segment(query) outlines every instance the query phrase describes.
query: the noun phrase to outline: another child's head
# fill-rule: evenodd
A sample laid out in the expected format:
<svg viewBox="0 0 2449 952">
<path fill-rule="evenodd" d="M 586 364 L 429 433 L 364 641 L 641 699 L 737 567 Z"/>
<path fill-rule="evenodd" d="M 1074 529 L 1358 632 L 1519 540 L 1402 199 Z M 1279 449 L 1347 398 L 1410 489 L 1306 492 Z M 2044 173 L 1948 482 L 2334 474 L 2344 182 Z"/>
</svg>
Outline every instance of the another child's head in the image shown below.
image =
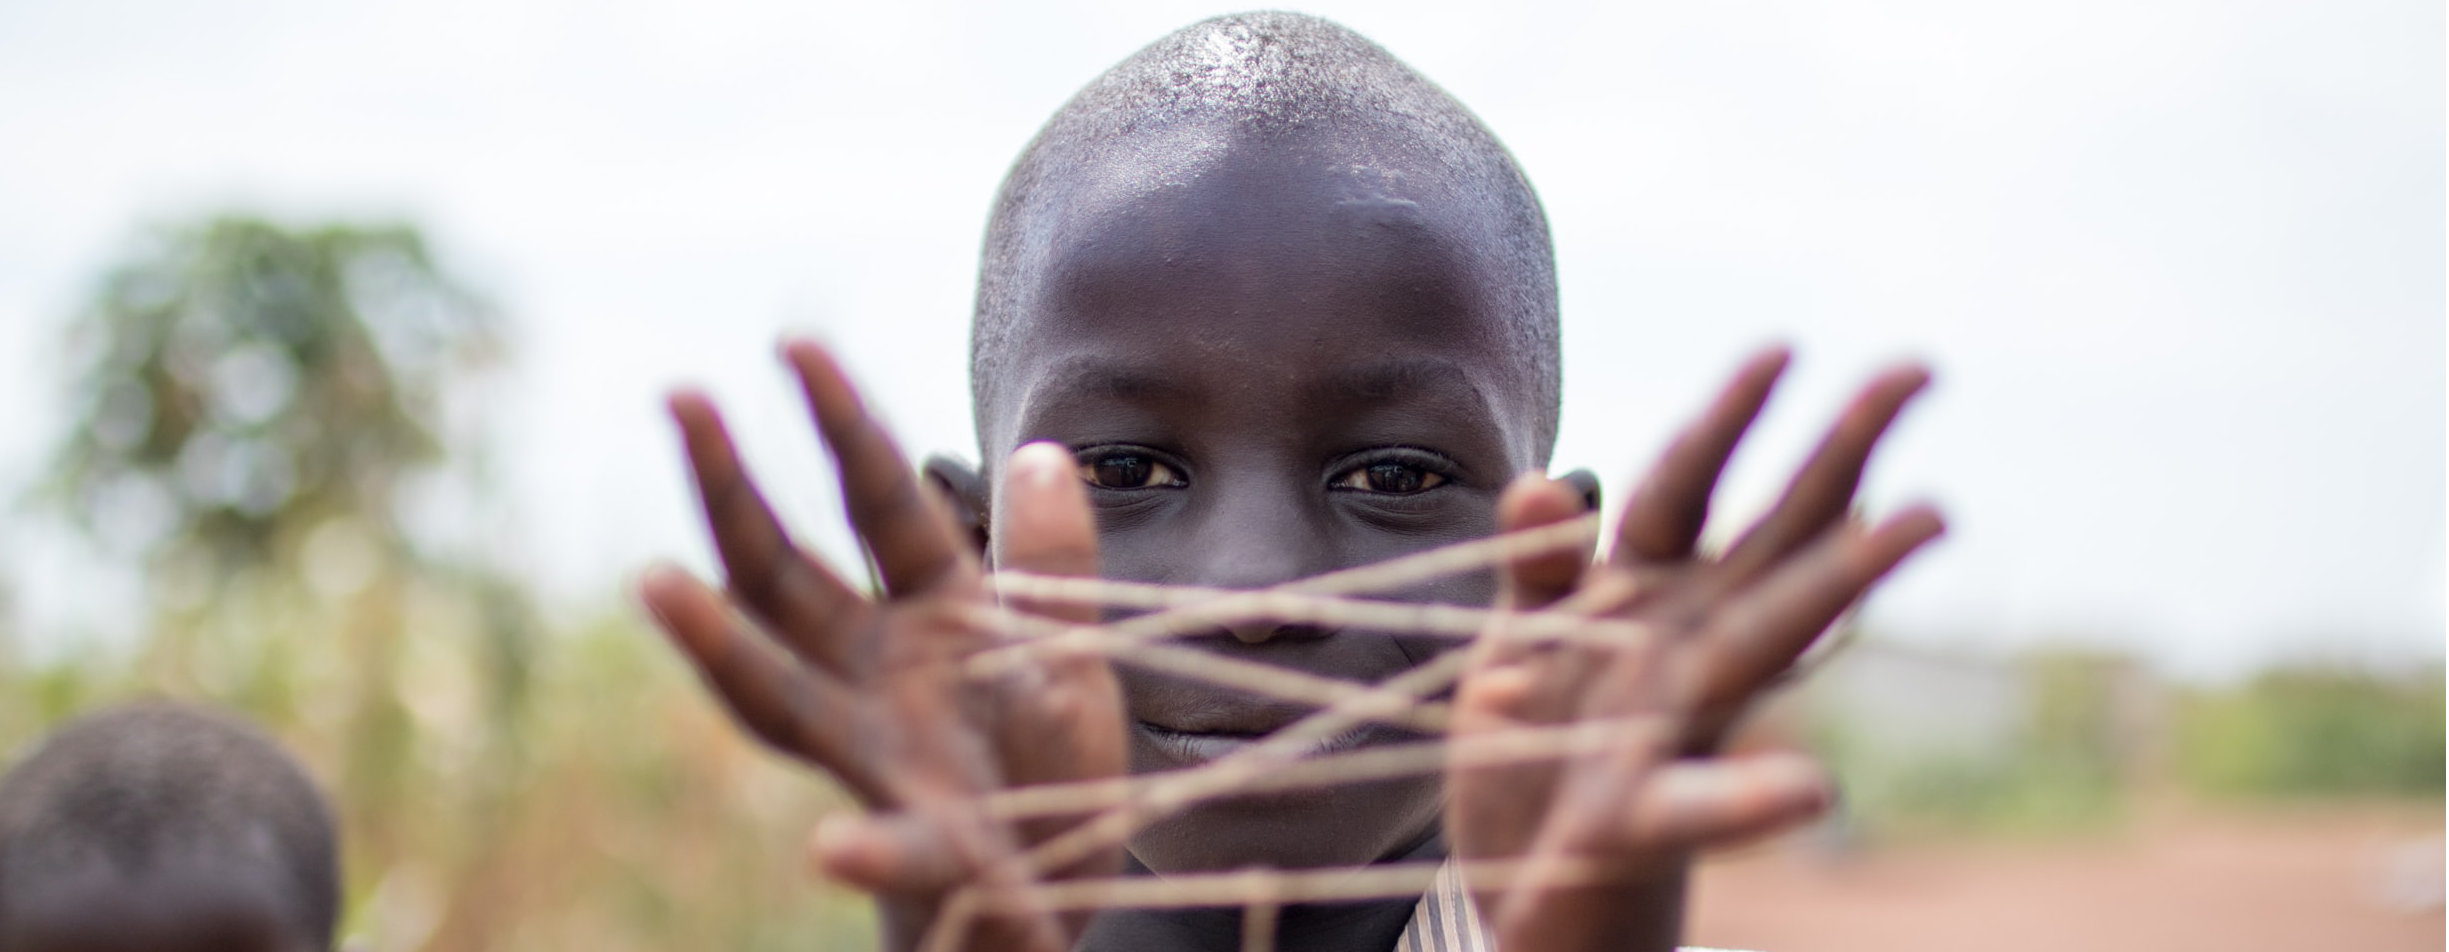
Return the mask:
<svg viewBox="0 0 2449 952">
<path fill-rule="evenodd" d="M 88 716 L 58 731 L 0 780 L 0 951 L 101 952 L 108 950 L 192 950 L 216 952 L 305 952 L 331 949 L 340 902 L 335 829 L 327 803 L 303 771 L 272 741 L 233 717 L 167 704 L 139 704 Z"/>
<path fill-rule="evenodd" d="M 1527 181 L 1498 141 L 1453 99 L 1367 40 L 1330 22 L 1282 13 L 1207 20 L 1154 43 L 1093 82 L 1050 121 L 1009 174 L 988 230 L 974 334 L 973 389 L 983 457 L 991 467 L 1026 441 L 1056 440 L 1076 450 L 1098 514 L 1104 574 L 1117 578 L 1224 587 L 1259 587 L 1489 534 L 1499 494 L 1514 476 L 1546 467 L 1559 415 L 1557 294 L 1547 221 Z M 1423 778 L 1209 804 L 1134 838 L 1132 854 L 1155 870 L 1364 863 L 1423 848 L 1438 829 L 1438 782 Z M 1135 770 L 1170 769 L 1214 758 L 1306 713 L 1299 707 L 1125 668 Z M 1421 662 L 1438 644 L 1377 633 L 1263 623 L 1207 634 L 1199 646 L 1346 680 L 1377 682 Z M 1469 604 L 1491 597 L 1487 575 L 1419 586 L 1401 597 Z M 1357 745 L 1402 739 L 1392 729 L 1368 728 L 1335 742 Z"/>
</svg>

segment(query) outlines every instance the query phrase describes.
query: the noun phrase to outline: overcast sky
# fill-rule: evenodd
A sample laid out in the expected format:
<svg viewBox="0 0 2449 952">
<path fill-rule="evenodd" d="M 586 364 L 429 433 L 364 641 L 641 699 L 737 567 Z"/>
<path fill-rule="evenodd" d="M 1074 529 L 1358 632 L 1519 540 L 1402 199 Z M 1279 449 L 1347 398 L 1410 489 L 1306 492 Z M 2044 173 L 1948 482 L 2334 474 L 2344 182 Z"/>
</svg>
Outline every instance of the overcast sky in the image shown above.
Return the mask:
<svg viewBox="0 0 2449 952">
<path fill-rule="evenodd" d="M 1897 636 L 1985 651 L 2065 637 L 2139 651 L 2181 674 L 2223 676 L 2278 658 L 2434 659 L 2444 628 L 2444 22 L 2439 2 L 1771 2 L 1445 5 L 1409 1 L 1310 4 L 1379 41 L 1474 108 L 1515 152 L 1541 193 L 1556 229 L 1566 321 L 1566 411 L 1558 467 L 1593 466 L 1620 484 L 1750 347 L 1786 339 L 1801 357 L 1778 406 L 1739 459 L 1724 512 L 1758 511 L 1850 386 L 1886 361 L 1916 355 L 1936 366 L 1940 383 L 1895 435 L 1867 487 L 1874 509 L 1926 497 L 1946 506 L 1955 531 L 1879 595 L 1868 616 Z M 834 340 L 911 448 L 971 451 L 963 354 L 978 238 L 998 178 L 1037 125 L 1081 84 L 1140 45 L 1223 7 L 1171 2 L 989 4 L 653 3 L 0 2 L 0 496 L 21 494 L 66 418 L 56 347 L 67 317 L 111 253 L 144 222 L 235 206 L 301 217 L 410 215 L 517 320 L 515 374 L 491 407 L 507 482 L 496 542 L 567 612 L 601 605 L 650 558 L 708 562 L 658 396 L 681 381 L 712 388 L 793 518 L 840 546 L 821 457 L 772 355 L 775 335 L 793 328 Z M 0 528 L 0 574 L 17 593 L 19 626 L 53 642 L 126 625 L 127 581 L 38 520 L 14 514 Z"/>
</svg>

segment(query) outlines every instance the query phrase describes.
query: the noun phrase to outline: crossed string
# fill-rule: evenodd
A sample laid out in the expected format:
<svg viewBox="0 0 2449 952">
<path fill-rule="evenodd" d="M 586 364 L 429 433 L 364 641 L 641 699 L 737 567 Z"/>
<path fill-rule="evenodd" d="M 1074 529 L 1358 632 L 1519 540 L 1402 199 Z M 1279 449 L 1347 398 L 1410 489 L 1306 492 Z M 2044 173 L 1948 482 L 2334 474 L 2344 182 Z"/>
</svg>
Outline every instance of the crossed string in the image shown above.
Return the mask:
<svg viewBox="0 0 2449 952">
<path fill-rule="evenodd" d="M 1148 612 L 1106 624 L 1075 625 L 990 604 L 973 608 L 978 625 L 1007 635 L 1005 643 L 967 657 L 964 674 L 990 679 L 1053 653 L 1095 652 L 1117 662 L 1316 708 L 1313 713 L 1249 746 L 1201 766 L 1161 773 L 1019 787 L 986 794 L 971 805 L 1000 821 L 1091 814 L 1085 821 L 1024 851 L 991 885 L 966 885 L 950 895 L 920 947 L 931 952 L 953 952 L 978 915 L 996 912 L 1059 912 L 1114 908 L 1241 907 L 1244 951 L 1273 950 L 1280 910 L 1285 904 L 1413 897 L 1430 890 L 1441 868 L 1449 866 L 1474 893 L 1505 888 L 1525 869 L 1523 859 L 1449 860 L 1283 871 L 1260 869 L 1204 874 L 1041 881 L 1045 875 L 1116 847 L 1149 824 L 1206 801 L 1230 796 L 1309 789 L 1441 772 L 1453 766 L 1499 766 L 1561 760 L 1621 743 L 1627 732 L 1664 732 L 1657 718 L 1579 720 L 1557 725 L 1509 726 L 1446 738 L 1450 707 L 1429 699 L 1454 687 L 1468 663 L 1469 651 L 1449 651 L 1377 685 L 1356 684 L 1167 643 L 1171 639 L 1234 623 L 1264 621 L 1356 628 L 1469 641 L 1491 630 L 1526 643 L 1577 643 L 1623 649 L 1653 637 L 1646 626 L 1591 614 L 1630 593 L 1594 587 L 1544 610 L 1519 612 L 1451 605 L 1402 603 L 1362 598 L 1547 553 L 1593 550 L 1599 519 L 1594 514 L 1254 590 L 1159 585 L 1002 571 L 987 577 L 996 595 L 1039 603 L 1132 608 Z M 1432 739 L 1320 755 L 1314 743 L 1371 722 L 1400 727 Z M 1599 879 L 1597 867 L 1571 858 L 1546 859 L 1538 871 L 1543 886 L 1579 886 Z"/>
</svg>

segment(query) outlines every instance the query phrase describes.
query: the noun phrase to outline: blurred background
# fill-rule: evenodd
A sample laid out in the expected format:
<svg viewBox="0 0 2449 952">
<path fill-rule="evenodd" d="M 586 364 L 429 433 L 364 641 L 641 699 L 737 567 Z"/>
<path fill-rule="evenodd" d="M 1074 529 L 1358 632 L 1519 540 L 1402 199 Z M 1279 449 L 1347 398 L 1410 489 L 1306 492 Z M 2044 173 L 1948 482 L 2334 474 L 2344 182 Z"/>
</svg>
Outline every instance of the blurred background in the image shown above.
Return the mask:
<svg viewBox="0 0 2449 952">
<path fill-rule="evenodd" d="M 1080 85 L 1145 42 L 1224 8 L 1172 2 L 1000 4 L 0 2 L 0 577 L 0 748 L 14 752 L 72 713 L 149 693 L 209 699 L 247 711 L 304 756 L 344 806 L 353 937 L 371 950 L 865 947 L 864 905 L 803 877 L 801 837 L 835 794 L 743 746 L 633 609 L 626 582 L 655 559 L 711 565 L 659 398 L 675 384 L 712 390 L 788 516 L 822 549 L 849 556 L 822 457 L 772 352 L 784 331 L 831 340 L 911 449 L 970 455 L 965 333 L 979 236 L 999 176 L 1037 126 Z M 1749 348 L 1789 340 L 1801 362 L 1734 469 L 1721 509 L 1729 526 L 1762 507 L 1853 383 L 1891 359 L 1930 360 L 1940 383 L 1895 433 L 1865 488 L 1871 509 L 1936 499 L 1954 530 L 1869 602 L 1816 676 L 1762 717 L 1759 742 L 1807 742 L 1827 753 L 1847 792 L 1839 815 L 1807 833 L 1712 861 L 1699 883 L 1694 941 L 1771 949 L 2440 947 L 2446 468 L 2443 8 L 2410 0 L 2022 4 L 1799 1 L 1702 4 L 1310 4 L 1382 43 L 1477 110 L 1521 159 L 1553 217 L 1566 312 L 1566 413 L 1556 464 L 1628 476 Z"/>
</svg>

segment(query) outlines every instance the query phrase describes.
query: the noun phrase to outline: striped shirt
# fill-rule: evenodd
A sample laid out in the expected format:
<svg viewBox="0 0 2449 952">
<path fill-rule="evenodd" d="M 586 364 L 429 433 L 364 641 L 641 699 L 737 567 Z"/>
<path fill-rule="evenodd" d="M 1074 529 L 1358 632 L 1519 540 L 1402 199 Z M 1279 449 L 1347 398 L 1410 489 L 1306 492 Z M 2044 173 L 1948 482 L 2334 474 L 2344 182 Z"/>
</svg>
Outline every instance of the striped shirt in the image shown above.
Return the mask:
<svg viewBox="0 0 2449 952">
<path fill-rule="evenodd" d="M 1482 919 L 1461 878 L 1450 863 L 1441 868 L 1431 888 L 1418 902 L 1412 917 L 1396 946 L 1396 952 L 1495 952 L 1494 934 Z M 1683 952 L 1725 952 L 1697 947 L 1683 947 Z"/>
</svg>

